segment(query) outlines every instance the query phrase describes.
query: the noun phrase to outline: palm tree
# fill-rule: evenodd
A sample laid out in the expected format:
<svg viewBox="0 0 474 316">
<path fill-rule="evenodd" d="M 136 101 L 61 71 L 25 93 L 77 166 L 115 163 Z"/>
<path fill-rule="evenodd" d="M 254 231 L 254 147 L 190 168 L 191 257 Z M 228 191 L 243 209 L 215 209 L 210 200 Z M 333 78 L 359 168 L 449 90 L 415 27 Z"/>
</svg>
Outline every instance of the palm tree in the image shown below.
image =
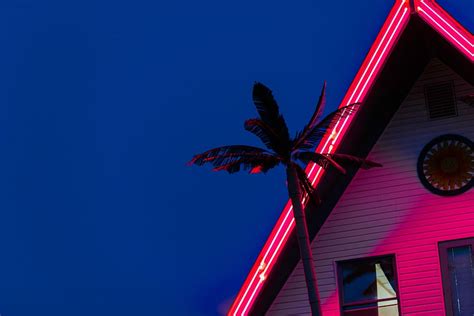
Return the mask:
<svg viewBox="0 0 474 316">
<path fill-rule="evenodd" d="M 235 173 L 242 169 L 247 170 L 252 174 L 261 172 L 265 173 L 278 165 L 283 165 L 286 169 L 288 193 L 292 202 L 299 248 L 304 269 L 309 301 L 311 307 L 312 315 L 321 315 L 320 307 L 309 237 L 304 210 L 304 203 L 308 201 L 314 204 L 319 204 L 319 199 L 301 164 L 315 163 L 325 168 L 332 166 L 345 175 L 345 169 L 340 165 L 345 163 L 358 165 L 363 168 L 379 166 L 379 164 L 350 155 L 317 153 L 312 150 L 321 140 L 328 129 L 332 130 L 337 121 L 346 117 L 356 111 L 358 104 L 354 104 L 340 108 L 321 119 L 325 101 L 325 90 L 326 84 L 324 84 L 315 111 L 307 125 L 294 138 L 290 138 L 288 128 L 270 89 L 260 83 L 255 83 L 253 89 L 253 100 L 260 118 L 247 119 L 244 124 L 245 129 L 259 137 L 267 149 L 243 145 L 236 145 L 219 147 L 194 156 L 189 164 L 203 165 L 209 163 L 214 166 L 214 171 L 224 170 L 230 173 Z"/>
</svg>

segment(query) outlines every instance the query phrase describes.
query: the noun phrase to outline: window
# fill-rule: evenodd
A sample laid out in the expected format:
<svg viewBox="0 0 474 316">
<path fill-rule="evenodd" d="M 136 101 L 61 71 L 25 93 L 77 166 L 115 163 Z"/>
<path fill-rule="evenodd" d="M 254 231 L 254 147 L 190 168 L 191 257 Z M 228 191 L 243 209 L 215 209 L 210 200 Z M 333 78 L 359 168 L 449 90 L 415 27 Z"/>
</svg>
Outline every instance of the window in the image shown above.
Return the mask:
<svg viewBox="0 0 474 316">
<path fill-rule="evenodd" d="M 340 294 L 341 308 L 343 316 L 399 316 L 398 290 L 394 256 L 385 256 L 338 262 L 338 275 Z"/>
<path fill-rule="evenodd" d="M 474 238 L 466 239 L 453 241 L 443 242 L 439 244 L 441 270 L 442 274 L 446 313 L 449 316 L 474 316 Z"/>
</svg>

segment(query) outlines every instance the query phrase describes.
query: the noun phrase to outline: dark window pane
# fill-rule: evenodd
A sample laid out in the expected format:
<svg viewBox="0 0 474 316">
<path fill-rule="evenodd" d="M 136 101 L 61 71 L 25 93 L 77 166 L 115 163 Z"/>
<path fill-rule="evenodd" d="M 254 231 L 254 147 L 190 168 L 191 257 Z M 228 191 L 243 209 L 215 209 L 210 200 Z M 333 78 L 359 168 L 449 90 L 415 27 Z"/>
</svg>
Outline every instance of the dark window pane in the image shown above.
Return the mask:
<svg viewBox="0 0 474 316">
<path fill-rule="evenodd" d="M 392 258 L 378 258 L 376 259 L 361 260 L 346 262 L 342 263 L 343 295 L 345 304 L 377 300 L 396 297 L 395 289 L 394 270 Z"/>
<path fill-rule="evenodd" d="M 451 287 L 452 302 L 453 314 L 456 316 L 470 316 L 474 315 L 474 270 L 472 249 L 470 245 L 448 248 L 448 265 Z"/>
</svg>

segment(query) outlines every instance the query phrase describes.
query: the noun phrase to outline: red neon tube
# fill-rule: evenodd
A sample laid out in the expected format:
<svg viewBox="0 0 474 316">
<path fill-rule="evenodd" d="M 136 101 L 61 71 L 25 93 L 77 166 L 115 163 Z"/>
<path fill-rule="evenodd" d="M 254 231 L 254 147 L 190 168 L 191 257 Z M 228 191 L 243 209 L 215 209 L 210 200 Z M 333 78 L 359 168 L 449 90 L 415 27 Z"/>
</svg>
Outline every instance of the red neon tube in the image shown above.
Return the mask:
<svg viewBox="0 0 474 316">
<path fill-rule="evenodd" d="M 423 19 L 427 23 L 435 29 L 447 39 L 452 45 L 456 47 L 472 61 L 474 61 L 474 42 L 473 35 L 464 28 L 434 1 L 424 0 L 416 0 L 415 4 L 417 12 Z"/>
</svg>

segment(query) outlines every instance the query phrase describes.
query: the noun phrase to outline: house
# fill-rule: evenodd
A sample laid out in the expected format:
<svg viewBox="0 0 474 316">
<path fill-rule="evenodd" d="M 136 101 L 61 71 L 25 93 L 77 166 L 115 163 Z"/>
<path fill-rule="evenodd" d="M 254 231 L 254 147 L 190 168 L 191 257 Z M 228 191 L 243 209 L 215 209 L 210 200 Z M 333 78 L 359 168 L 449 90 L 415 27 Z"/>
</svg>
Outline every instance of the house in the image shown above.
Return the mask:
<svg viewBox="0 0 474 316">
<path fill-rule="evenodd" d="M 324 170 L 314 164 L 307 167 L 307 174 L 324 199 L 319 207 L 306 212 L 323 315 L 474 315 L 474 188 L 474 107 L 472 103 L 474 92 L 474 37 L 433 0 L 397 0 L 342 101 L 341 106 L 361 102 L 358 113 L 340 121 L 324 138 L 316 150 L 320 152 L 350 153 L 379 162 L 385 167 L 366 170 L 350 170 L 345 177 L 330 169 Z M 231 307 L 227 315 L 310 315 L 303 271 L 295 236 L 291 206 L 288 202 Z"/>
</svg>

